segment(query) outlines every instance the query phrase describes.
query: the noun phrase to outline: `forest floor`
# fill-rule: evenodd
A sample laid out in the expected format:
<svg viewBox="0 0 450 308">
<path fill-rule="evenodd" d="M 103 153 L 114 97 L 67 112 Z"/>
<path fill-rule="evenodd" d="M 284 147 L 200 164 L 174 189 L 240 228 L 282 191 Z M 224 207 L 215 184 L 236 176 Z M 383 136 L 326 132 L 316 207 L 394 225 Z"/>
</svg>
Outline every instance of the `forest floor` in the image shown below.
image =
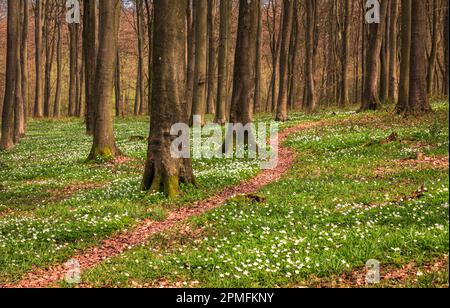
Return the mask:
<svg viewBox="0 0 450 308">
<path fill-rule="evenodd" d="M 448 102 L 434 103 L 435 113 L 419 119 L 404 119 L 385 112 L 359 114 L 327 111 L 324 115 L 293 114 L 290 121 L 282 125 L 282 129 L 292 128 L 283 145 L 297 154 L 288 171 L 281 177 L 263 184 L 253 196 L 226 194 L 223 206 L 208 208 L 182 220 L 176 220 L 167 228 L 153 234 L 129 249 L 125 240 L 122 250 L 95 261 L 82 273 L 81 287 L 272 287 L 371 287 L 365 283 L 365 265 L 368 260 L 376 259 L 381 263 L 382 287 L 448 287 L 449 220 L 448 129 Z M 260 173 L 258 161 L 249 159 L 237 160 L 196 160 L 193 165 L 201 188 L 183 187 L 184 193 L 180 200 L 168 201 L 160 194 L 148 195 L 139 190 L 146 149 L 147 119 L 118 119 L 116 126 L 118 145 L 128 157 L 105 163 L 85 163 L 91 140 L 83 134 L 83 123 L 77 120 L 31 122 L 27 138 L 13 151 L 0 154 L 0 287 L 30 283 L 28 273 L 42 273 L 43 277 L 51 270 L 75 256 L 104 247 L 105 239 L 114 239 L 127 232 L 132 232 L 144 222 L 167 223 L 174 212 L 190 211 L 202 200 L 214 198 L 230 187 L 239 187 L 241 182 L 250 183 Z M 51 285 L 72 287 L 66 283 L 48 279 Z M 270 121 L 270 117 L 261 117 L 259 121 Z"/>
</svg>

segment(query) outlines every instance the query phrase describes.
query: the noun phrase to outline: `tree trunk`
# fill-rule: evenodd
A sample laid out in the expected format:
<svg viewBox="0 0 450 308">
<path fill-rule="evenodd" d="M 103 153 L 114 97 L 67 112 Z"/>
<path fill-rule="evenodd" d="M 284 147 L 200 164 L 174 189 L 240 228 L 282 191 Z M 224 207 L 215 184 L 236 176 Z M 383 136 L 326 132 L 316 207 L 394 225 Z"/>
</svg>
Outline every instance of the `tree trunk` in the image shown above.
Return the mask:
<svg viewBox="0 0 450 308">
<path fill-rule="evenodd" d="M 230 37 L 230 22 L 232 5 L 232 1 L 220 0 L 220 38 L 218 66 L 217 98 L 216 117 L 215 122 L 223 126 L 227 121 L 228 92 L 228 81 L 229 77 L 228 62 L 229 58 L 228 54 Z"/>
<path fill-rule="evenodd" d="M 435 66 L 437 54 L 438 44 L 438 12 L 439 14 L 438 1 L 436 0 L 431 0 L 432 19 L 431 24 L 432 22 L 431 28 L 431 48 L 430 53 L 428 59 L 427 82 L 427 91 L 428 95 L 433 95 L 434 76 L 435 72 Z"/>
<path fill-rule="evenodd" d="M 411 10 L 412 6 L 412 0 L 401 0 L 401 65 L 400 69 L 399 90 L 399 95 L 398 102 L 396 108 L 396 112 L 399 114 L 403 113 L 406 109 L 408 104 L 409 98 L 409 92 L 411 52 L 411 36 L 412 14 Z"/>
<path fill-rule="evenodd" d="M 449 38 L 449 0 L 445 0 L 444 3 L 445 10 L 444 17 L 444 71 L 445 69 L 444 76 L 444 95 L 448 96 L 449 94 L 449 69 L 450 63 L 449 58 L 450 60 L 449 51 L 449 43 L 450 45 Z"/>
<path fill-rule="evenodd" d="M 262 15 L 261 0 L 259 0 L 258 22 L 257 43 L 257 50 L 255 68 L 256 68 L 255 77 L 255 83 L 254 108 L 254 112 L 261 112 L 261 97 L 262 75 L 262 47 L 262 39 L 263 41 L 262 34 Z"/>
<path fill-rule="evenodd" d="M 428 99 L 426 75 L 427 70 L 426 47 L 424 43 L 427 39 L 426 20 L 426 13 L 427 13 L 425 1 L 412 1 L 412 17 L 411 42 L 410 90 L 409 95 L 409 103 L 405 112 L 408 115 L 421 115 L 431 111 L 431 106 Z"/>
<path fill-rule="evenodd" d="M 351 14 L 350 9 L 351 3 L 350 5 L 350 0 L 344 0 L 344 25 L 342 41 L 341 79 L 340 105 L 341 108 L 345 107 L 349 102 L 348 76 L 349 56 L 350 34 L 350 22 Z"/>
<path fill-rule="evenodd" d="M 176 123 L 182 123 L 188 120 L 184 95 L 186 69 L 185 64 L 185 56 L 186 32 L 179 30 L 185 28 L 186 8 L 186 1 L 178 0 L 174 1 L 160 0 L 154 0 L 154 38 L 153 61 L 153 87 L 151 105 L 151 125 L 147 158 L 142 184 L 143 190 L 148 190 L 152 192 L 164 192 L 171 198 L 177 197 L 180 193 L 180 183 L 194 183 L 191 159 L 174 158 L 171 152 L 172 137 L 170 133 L 172 125 Z"/>
<path fill-rule="evenodd" d="M 35 71 L 36 69 L 35 78 L 35 96 L 34 113 L 34 117 L 39 118 L 43 116 L 43 98 L 44 76 L 43 69 L 44 71 L 43 62 L 43 28 L 45 13 L 46 0 L 36 0 L 35 17 Z"/>
<path fill-rule="evenodd" d="M 202 124 L 205 122 L 204 117 L 206 109 L 207 79 L 207 6 L 207 0 L 197 0 L 194 7 L 196 12 L 196 23 L 195 25 L 196 41 L 195 68 L 194 73 L 194 90 L 191 123 L 192 125 L 193 116 L 200 116 Z"/>
<path fill-rule="evenodd" d="M 97 46 L 97 2 L 95 1 L 85 0 L 84 6 L 83 25 L 83 44 L 85 63 L 85 99 L 86 109 L 85 114 L 86 130 L 86 134 L 91 135 L 93 134 L 94 126 L 94 87 L 96 70 Z"/>
<path fill-rule="evenodd" d="M 76 116 L 77 110 L 77 91 L 78 59 L 78 55 L 77 51 L 78 49 L 77 42 L 77 38 L 79 29 L 79 25 L 75 23 L 68 24 L 69 30 L 69 52 L 70 56 L 69 89 L 69 116 Z"/>
<path fill-rule="evenodd" d="M 305 90 L 306 96 L 305 98 L 306 108 L 309 112 L 313 112 L 316 110 L 317 106 L 315 95 L 314 67 L 314 36 L 315 38 L 314 29 L 314 5 L 313 0 L 305 0 L 306 4 L 306 46 L 305 69 L 305 84 L 306 82 Z"/>
<path fill-rule="evenodd" d="M 289 55 L 290 51 L 289 48 L 291 40 L 292 25 L 293 15 L 293 8 L 294 0 L 283 0 L 283 17 L 282 34 L 280 56 L 280 82 L 278 96 L 277 110 L 276 121 L 286 121 L 288 118 L 288 100 L 289 78 Z"/>
<path fill-rule="evenodd" d="M 381 4 L 380 17 L 381 19 L 379 24 L 374 23 L 369 25 L 368 50 L 365 73 L 364 92 L 362 105 L 359 111 L 362 112 L 370 110 L 377 110 L 380 103 L 378 92 L 378 80 L 380 64 L 380 55 L 383 37 L 383 30 L 385 27 L 385 19 L 387 10 L 388 2 L 387 0 L 382 0 Z"/>
<path fill-rule="evenodd" d="M 115 92 L 114 90 L 115 96 L 115 113 L 116 117 L 120 117 L 122 113 L 121 114 L 122 109 L 121 102 L 121 72 L 120 55 L 118 50 L 117 53 L 116 63 L 115 70 L 115 79 L 114 77 L 115 83 Z"/>
<path fill-rule="evenodd" d="M 390 37 L 390 58 L 389 65 L 390 63 L 389 72 L 389 99 L 391 103 L 396 103 L 398 98 L 398 78 L 397 74 L 398 56 L 397 32 L 398 14 L 398 0 L 391 0 L 391 15 L 389 35 Z"/>
<path fill-rule="evenodd" d="M 208 46 L 208 74 L 207 97 L 207 114 L 215 114 L 215 99 L 214 95 L 216 86 L 216 43 L 215 34 L 216 4 L 216 0 L 208 0 L 208 37 L 209 41 Z"/>
<path fill-rule="evenodd" d="M 44 84 L 44 117 L 49 118 L 51 115 L 51 105 L 50 101 L 51 97 L 51 76 L 53 64 L 55 44 L 54 46 L 54 29 L 52 30 L 51 28 L 53 20 L 52 16 L 54 8 L 53 4 L 47 1 L 46 12 L 46 20 L 44 25 L 45 45 L 45 53 Z"/>
<path fill-rule="evenodd" d="M 29 108 L 28 69 L 28 28 L 29 20 L 28 22 L 29 12 L 29 5 L 28 1 L 21 1 L 22 20 L 21 35 L 21 46 L 20 50 L 21 54 L 21 82 L 23 111 L 22 120 L 23 127 L 21 129 L 21 135 L 25 134 L 27 122 L 27 117 Z"/>
<path fill-rule="evenodd" d="M 61 115 L 61 98 L 62 76 L 62 55 L 61 26 L 61 22 L 59 19 L 56 24 L 57 30 L 57 36 L 56 41 L 57 39 L 56 55 L 57 69 L 56 84 L 55 97 L 53 115 L 54 117 L 59 118 Z"/>
<path fill-rule="evenodd" d="M 185 92 L 186 102 L 188 113 L 189 119 L 191 116 L 193 103 L 195 64 L 195 47 L 196 43 L 195 36 L 196 11 L 194 9 L 194 4 L 195 0 L 187 0 L 187 5 L 186 9 L 187 13 L 187 68 L 186 87 Z"/>
<path fill-rule="evenodd" d="M 387 102 L 389 95 L 389 87 L 390 81 L 389 77 L 390 57 L 390 22 L 391 22 L 390 18 L 391 12 L 390 8 L 391 0 L 384 0 L 388 2 L 386 12 L 386 16 L 384 26 L 382 32 L 383 32 L 382 37 L 383 37 L 382 42 L 382 47 L 380 55 L 381 58 L 380 63 L 381 67 L 380 76 L 380 102 Z"/>
<path fill-rule="evenodd" d="M 18 71 L 18 67 L 16 64 L 20 62 L 20 1 L 14 0 L 8 0 L 7 27 L 7 51 L 5 85 L 5 94 L 2 115 L 2 121 L 0 145 L 0 150 L 11 150 L 14 146 L 14 112 L 17 93 L 16 92 L 16 84 L 20 82 L 17 78 Z"/>
<path fill-rule="evenodd" d="M 94 102 L 95 114 L 93 146 L 89 156 L 90 161 L 98 158 L 105 159 L 112 159 L 121 153 L 116 145 L 113 127 L 112 104 L 112 95 L 113 91 L 115 66 L 117 55 L 117 46 L 119 25 L 120 21 L 121 0 L 99 0 L 99 44 L 94 92 Z"/>
</svg>

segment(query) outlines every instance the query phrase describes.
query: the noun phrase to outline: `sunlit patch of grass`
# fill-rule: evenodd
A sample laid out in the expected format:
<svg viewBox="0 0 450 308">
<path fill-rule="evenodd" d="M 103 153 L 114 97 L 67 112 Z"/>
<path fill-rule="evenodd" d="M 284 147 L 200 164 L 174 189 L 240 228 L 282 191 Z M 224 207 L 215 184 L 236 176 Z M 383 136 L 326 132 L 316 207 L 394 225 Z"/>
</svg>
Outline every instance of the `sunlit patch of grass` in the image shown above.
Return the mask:
<svg viewBox="0 0 450 308">
<path fill-rule="evenodd" d="M 339 118 L 335 125 L 311 129 L 292 136 L 286 141 L 286 145 L 295 149 L 299 154 L 296 164 L 282 180 L 267 186 L 258 193 L 266 200 L 261 203 L 250 202 L 247 198 L 232 198 L 225 206 L 190 220 L 189 227 L 191 236 L 181 236 L 185 227 L 156 236 L 147 244 L 127 252 L 84 273 L 83 282 L 93 286 L 159 286 L 159 282 L 176 285 L 181 281 L 185 286 L 204 287 L 269 287 L 307 285 L 310 277 L 321 278 L 336 276 L 364 267 L 368 259 L 377 259 L 385 266 L 395 268 L 411 262 L 423 264 L 449 252 L 448 170 L 430 168 L 426 169 L 410 170 L 403 166 L 395 167 L 395 161 L 411 157 L 417 150 L 418 141 L 421 145 L 420 151 L 427 155 L 448 155 L 448 103 L 438 103 L 433 114 L 419 119 L 406 119 L 384 112 L 357 115 L 347 114 L 322 117 L 315 115 L 294 115 L 285 127 L 303 119 Z M 446 281 L 441 278 L 448 274 L 448 268 L 419 279 L 418 286 L 434 285 L 432 281 Z M 376 169 L 385 166 L 394 166 L 389 173 L 376 174 Z M 397 140 L 387 141 L 394 131 L 398 136 Z M 415 192 L 422 188 L 425 192 L 418 196 Z M 412 286 L 408 281 L 402 286 Z"/>
</svg>

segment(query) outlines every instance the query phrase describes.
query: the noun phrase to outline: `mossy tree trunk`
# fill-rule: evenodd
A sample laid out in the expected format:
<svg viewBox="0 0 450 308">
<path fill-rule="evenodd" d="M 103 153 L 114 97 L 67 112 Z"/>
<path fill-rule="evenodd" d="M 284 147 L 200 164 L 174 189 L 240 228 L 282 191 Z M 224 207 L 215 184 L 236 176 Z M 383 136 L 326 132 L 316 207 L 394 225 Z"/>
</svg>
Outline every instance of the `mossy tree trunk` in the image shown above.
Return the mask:
<svg viewBox="0 0 450 308">
<path fill-rule="evenodd" d="M 112 101 L 114 82 L 115 67 L 117 55 L 117 47 L 119 23 L 121 7 L 121 0 L 99 0 L 99 26 L 99 46 L 97 58 L 94 97 L 94 132 L 93 145 L 89 157 L 90 161 L 98 158 L 107 159 L 111 159 L 120 154 L 120 152 L 116 145 L 113 128 Z"/>
<path fill-rule="evenodd" d="M 185 97 L 185 84 L 186 80 L 185 57 L 186 32 L 179 29 L 185 29 L 186 23 L 186 0 L 169 1 L 165 0 L 154 0 L 154 25 L 153 72 L 153 88 L 151 100 L 151 115 L 150 132 L 147 159 L 142 184 L 142 190 L 154 192 L 164 192 L 169 198 L 176 198 L 180 193 L 180 183 L 194 183 L 194 179 L 191 160 L 173 157 L 171 153 L 171 144 L 175 137 L 170 134 L 172 125 L 178 123 L 186 123 L 188 119 Z"/>
</svg>

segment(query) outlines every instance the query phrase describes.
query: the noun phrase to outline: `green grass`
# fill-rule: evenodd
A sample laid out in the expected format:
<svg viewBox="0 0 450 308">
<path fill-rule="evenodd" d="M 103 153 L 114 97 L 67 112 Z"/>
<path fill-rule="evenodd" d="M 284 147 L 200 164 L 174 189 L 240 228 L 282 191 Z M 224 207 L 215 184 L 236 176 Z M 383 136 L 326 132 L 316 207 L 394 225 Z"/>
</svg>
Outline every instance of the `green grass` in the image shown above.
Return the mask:
<svg viewBox="0 0 450 308">
<path fill-rule="evenodd" d="M 293 114 L 289 122 L 281 124 L 281 129 L 308 121 L 328 120 L 334 125 L 306 131 L 290 137 L 285 143 L 299 153 L 294 168 L 280 181 L 270 185 L 259 192 L 267 201 L 255 205 L 244 198 L 237 197 L 218 209 L 192 219 L 177 228 L 155 236 L 147 243 L 84 273 L 82 282 L 95 286 L 152 286 L 167 285 L 201 287 L 263 287 L 309 285 L 311 276 L 327 279 L 363 266 L 368 259 L 378 259 L 384 264 L 394 267 L 413 261 L 425 263 L 448 252 L 448 192 L 449 182 L 447 170 L 399 167 L 396 160 L 414 157 L 419 150 L 429 156 L 448 155 L 448 102 L 433 105 L 437 112 L 422 119 L 402 119 L 383 112 L 358 115 L 348 112 L 307 115 L 300 113 Z M 146 150 L 147 119 L 118 119 L 115 129 L 119 147 L 131 159 L 120 165 L 86 163 L 92 140 L 84 135 L 83 123 L 78 120 L 31 122 L 27 136 L 15 150 L 0 155 L 0 284 L 17 281 L 28 271 L 65 261 L 78 250 L 98 244 L 101 240 L 121 230 L 131 227 L 144 217 L 163 221 L 170 210 L 207 197 L 224 187 L 254 176 L 258 171 L 258 162 L 250 160 L 194 160 L 194 168 L 201 187 L 183 187 L 184 194 L 180 200 L 168 202 L 161 194 L 149 195 L 139 190 Z M 429 190 L 423 198 L 403 202 L 398 200 L 423 186 Z M 382 142 L 393 132 L 398 132 L 399 140 L 391 143 Z M 269 122 L 273 118 L 261 115 L 257 121 Z M 424 275 L 423 280 L 433 281 L 437 279 Z M 375 174 L 374 169 L 387 170 L 382 174 Z"/>
<path fill-rule="evenodd" d="M 424 264 L 449 253 L 448 170 L 434 169 L 429 167 L 409 168 L 400 164 L 400 160 L 413 157 L 419 151 L 430 157 L 448 155 L 448 109 L 446 103 L 435 105 L 436 113 L 420 119 L 403 119 L 384 112 L 359 115 L 343 115 L 335 125 L 314 129 L 293 136 L 285 143 L 300 153 L 295 165 L 281 181 L 271 184 L 258 193 L 267 199 L 263 204 L 252 203 L 244 198 L 235 198 L 219 209 L 191 219 L 177 229 L 155 236 L 147 243 L 84 273 L 82 282 L 96 287 L 105 286 L 133 287 L 144 286 L 247 287 L 311 286 L 316 279 L 325 280 L 362 268 L 369 259 L 377 259 L 385 266 L 395 269 L 411 262 Z M 428 286 L 436 280 L 445 282 L 442 277 L 448 275 L 448 270 L 424 276 L 418 282 L 406 281 L 399 283 L 403 286 Z M 422 187 L 428 191 L 422 197 L 408 200 L 408 196 Z M 384 142 L 395 131 L 399 137 L 395 142 Z"/>
</svg>

